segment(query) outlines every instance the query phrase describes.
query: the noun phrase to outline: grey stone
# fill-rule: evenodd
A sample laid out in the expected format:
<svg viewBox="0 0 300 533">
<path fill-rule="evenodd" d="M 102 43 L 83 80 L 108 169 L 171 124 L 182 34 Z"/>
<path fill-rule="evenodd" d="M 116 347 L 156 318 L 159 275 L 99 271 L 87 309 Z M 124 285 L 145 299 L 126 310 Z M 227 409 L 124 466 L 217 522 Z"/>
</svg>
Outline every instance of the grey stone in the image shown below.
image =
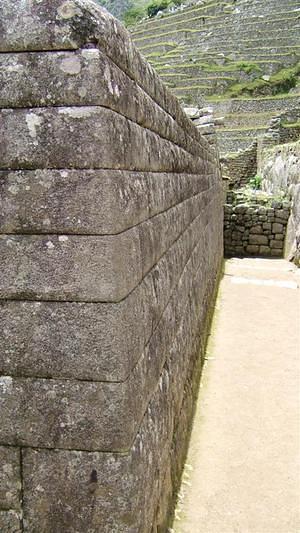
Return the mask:
<svg viewBox="0 0 300 533">
<path fill-rule="evenodd" d="M 0 246 L 2 261 L 2 268 L 0 274 L 0 296 L 4 299 L 24 299 L 98 302 L 118 302 L 133 290 L 142 278 L 142 261 L 140 237 L 137 228 L 133 229 L 115 236 L 100 237 L 60 236 L 49 235 L 41 236 L 30 236 L 4 235 L 0 236 Z M 123 261 L 118 260 L 123 255 Z"/>
<path fill-rule="evenodd" d="M 2 390 L 2 410 L 3 422 L 0 428 L 0 440 L 12 444 L 73 449 L 122 451 L 128 450 L 158 379 L 167 354 L 180 326 L 180 321 L 184 319 L 184 311 L 191 296 L 195 291 L 191 274 L 195 268 L 201 270 L 201 242 L 189 260 L 189 265 L 182 278 L 179 292 L 174 294 L 161 319 L 143 355 L 127 380 L 122 383 L 112 383 L 48 380 L 30 378 L 24 379 L 6 376 L 0 379 Z M 11 426 L 10 421 L 14 412 L 14 427 Z M 200 264 L 197 268 L 197 260 Z M 155 365 L 150 363 L 156 361 Z"/>
<path fill-rule="evenodd" d="M 200 116 L 200 112 L 199 108 L 195 107 L 184 107 L 183 109 L 186 114 L 187 115 L 189 119 L 195 119 L 199 117 Z"/>
<path fill-rule="evenodd" d="M 276 222 L 272 224 L 272 231 L 274 234 L 278 233 L 282 233 L 284 228 L 285 227 L 281 224 Z"/>
<path fill-rule="evenodd" d="M 277 257 L 281 257 L 283 256 L 283 252 L 282 249 L 278 249 L 274 248 L 272 249 L 271 250 L 271 256 Z"/>
<path fill-rule="evenodd" d="M 2 80 L 2 87 L 0 87 L 0 106 L 6 108 L 19 107 L 23 108 L 49 106 L 75 106 L 90 105 L 107 107 L 148 129 L 196 154 L 201 155 L 201 146 L 191 137 L 154 101 L 131 79 L 97 48 L 89 48 L 74 52 L 38 52 L 11 54 L 1 54 L 0 59 L 0 65 Z"/>
<path fill-rule="evenodd" d="M 20 459 L 20 450 L 16 448 L 0 446 L 0 509 L 3 510 L 11 510 L 9 509 L 19 510 L 21 505 L 20 498 L 21 500 L 21 482 Z"/>
<path fill-rule="evenodd" d="M 252 226 L 250 229 L 250 234 L 261 234 L 263 233 L 262 226 L 260 225 L 255 225 L 257 226 Z"/>
<path fill-rule="evenodd" d="M 132 43 L 128 33 L 120 23 L 106 11 L 89 0 L 50 0 L 37 4 L 29 3 L 22 5 L 22 9 L 12 10 L 11 0 L 2 0 L 0 7 L 0 21 L 10 21 L 1 26 L 0 37 L 0 51 L 29 51 L 77 49 L 93 43 L 133 79 L 179 123 L 192 137 L 201 142 L 207 149 L 207 143 L 201 139 L 195 127 L 183 111 L 178 101 L 166 88 L 157 75 L 154 70 L 140 54 Z"/>
<path fill-rule="evenodd" d="M 82 379 L 112 381 L 124 381 L 139 358 L 144 346 L 148 342 L 152 330 L 156 325 L 185 266 L 189 256 L 203 230 L 200 214 L 155 266 L 137 289 L 119 304 L 104 304 L 41 302 L 0 302 L 0 315 L 3 326 L 0 330 L 0 338 L 3 354 L 0 363 L 0 373 L 5 374 L 46 377 L 76 377 Z M 43 357 L 40 357 L 40 347 L 43 343 Z"/>
<path fill-rule="evenodd" d="M 129 121 L 121 115 L 109 109 L 97 106 L 74 107 L 4 110 L 0 110 L 0 155 L 3 169 L 70 168 L 92 168 L 152 171 L 172 171 L 198 173 L 206 172 L 206 167 L 209 163 L 204 163 L 201 156 L 196 157 L 176 145 L 162 138 L 155 133 Z M 158 158 L 157 154 L 165 154 Z M 67 138 L 69 143 L 64 143 Z M 142 144 L 143 150 L 139 150 Z"/>
<path fill-rule="evenodd" d="M 0 236 L 0 246 L 3 263 L 0 275 L 1 284 L 0 295 L 5 298 L 25 297 L 38 300 L 89 301 L 115 302 L 120 301 L 139 284 L 143 277 L 176 239 L 182 234 L 186 227 L 199 213 L 199 205 L 205 201 L 205 196 L 198 195 L 160 215 L 115 236 L 48 236 Z M 121 255 L 123 260 L 118 260 Z"/>
<path fill-rule="evenodd" d="M 243 214 L 246 213 L 248 206 L 243 204 L 242 204 L 235 206 L 235 213 L 239 214 Z"/>
<path fill-rule="evenodd" d="M 275 240 L 283 241 L 284 239 L 284 235 L 282 234 L 276 234 L 275 236 Z"/>
<path fill-rule="evenodd" d="M 283 247 L 283 241 L 275 240 L 271 240 L 270 242 L 270 246 L 273 250 L 273 248 L 282 249 Z"/>
<path fill-rule="evenodd" d="M 52 233 L 85 234 L 115 234 L 131 227 L 209 188 L 208 176 L 132 172 L 92 170 L 37 170 L 35 171 L 0 171 L 1 208 L 0 219 L 0 230 L 4 233 L 48 233 L 50 228 Z"/>
<path fill-rule="evenodd" d="M 264 235 L 260 235 L 252 234 L 249 237 L 249 244 L 260 245 L 268 245 L 268 237 Z"/>
<path fill-rule="evenodd" d="M 249 245 L 246 247 L 246 251 L 251 254 L 257 254 L 259 251 L 259 246 L 257 245 Z"/>
<path fill-rule="evenodd" d="M 259 253 L 263 255 L 270 255 L 271 251 L 271 248 L 268 246 L 260 246 L 259 249 Z"/>
<path fill-rule="evenodd" d="M 21 526 L 21 517 L 19 513 L 14 510 L 12 510 L 4 511 L 0 510 L 0 529 L 1 533 L 23 533 L 23 530 Z"/>
<path fill-rule="evenodd" d="M 132 44 L 128 33 L 111 15 L 89 0 L 51 0 L 24 2 L 2 0 L 0 7 L 0 46 L 2 70 L 0 139 L 2 216 L 0 224 L 3 265 L 0 272 L 1 328 L 0 386 L 1 390 L 0 441 L 11 449 L 22 448 L 22 511 L 6 510 L 0 517 L 0 530 L 51 533 L 88 531 L 92 533 L 165 531 L 174 493 L 183 463 L 212 300 L 222 256 L 222 193 L 218 155 L 183 112 L 181 106 Z"/>
</svg>

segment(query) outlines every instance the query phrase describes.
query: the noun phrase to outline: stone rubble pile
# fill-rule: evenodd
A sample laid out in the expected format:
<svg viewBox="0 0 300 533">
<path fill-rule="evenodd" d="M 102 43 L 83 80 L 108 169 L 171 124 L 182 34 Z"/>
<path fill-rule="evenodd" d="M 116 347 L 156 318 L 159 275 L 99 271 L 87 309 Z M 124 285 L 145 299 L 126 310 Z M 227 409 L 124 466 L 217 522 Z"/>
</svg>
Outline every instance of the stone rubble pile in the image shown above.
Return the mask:
<svg viewBox="0 0 300 533">
<path fill-rule="evenodd" d="M 211 144 L 216 144 L 216 126 L 221 125 L 224 119 L 221 117 L 216 119 L 214 116 L 213 107 L 205 107 L 201 108 L 195 107 L 184 107 L 183 109 L 187 115 L 193 122 L 202 135 L 205 135 L 207 140 Z"/>
</svg>

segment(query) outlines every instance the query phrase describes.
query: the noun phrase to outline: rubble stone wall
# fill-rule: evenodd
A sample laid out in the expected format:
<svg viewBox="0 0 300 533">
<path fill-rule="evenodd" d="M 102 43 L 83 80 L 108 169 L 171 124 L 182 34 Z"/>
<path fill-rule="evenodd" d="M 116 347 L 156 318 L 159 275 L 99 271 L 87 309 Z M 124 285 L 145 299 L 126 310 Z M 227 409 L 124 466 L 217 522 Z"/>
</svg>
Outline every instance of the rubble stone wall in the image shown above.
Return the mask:
<svg viewBox="0 0 300 533">
<path fill-rule="evenodd" d="M 133 46 L 127 32 L 115 19 L 89 0 L 46 0 L 31 2 L 3 0 L 0 7 L 1 82 L 0 87 L 0 182 L 2 204 L 0 216 L 0 338 L 0 529 L 2 533 L 79 533 L 143 533 L 165 531 L 186 448 L 193 403 L 222 256 L 222 190 L 218 156 L 179 107 L 178 103 Z"/>
<path fill-rule="evenodd" d="M 258 201 L 249 203 L 243 202 L 239 203 L 229 202 L 227 197 L 227 203 L 224 208 L 224 253 L 226 257 L 242 256 L 250 256 L 283 257 L 284 244 L 286 235 L 287 225 L 290 213 L 290 206 L 288 201 L 272 201 L 269 206 L 263 205 Z M 227 196 L 231 196 L 229 192 Z"/>
</svg>

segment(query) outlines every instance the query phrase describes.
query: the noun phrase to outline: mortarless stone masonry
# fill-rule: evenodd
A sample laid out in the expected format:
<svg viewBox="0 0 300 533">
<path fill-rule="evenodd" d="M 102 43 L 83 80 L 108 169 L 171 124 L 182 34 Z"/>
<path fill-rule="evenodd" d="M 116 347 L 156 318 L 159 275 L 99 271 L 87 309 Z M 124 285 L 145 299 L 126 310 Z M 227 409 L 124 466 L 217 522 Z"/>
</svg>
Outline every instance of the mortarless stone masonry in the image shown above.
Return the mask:
<svg viewBox="0 0 300 533">
<path fill-rule="evenodd" d="M 290 202 L 287 200 L 274 200 L 272 194 L 268 199 L 265 195 L 262 200 L 253 193 L 249 202 L 249 193 L 243 197 L 242 189 L 236 192 L 240 201 L 236 200 L 234 191 L 227 193 L 227 202 L 224 208 L 224 253 L 226 257 L 239 256 L 252 256 L 283 257 L 284 245 L 288 221 L 290 214 Z M 269 200 L 269 204 L 265 205 L 267 200 Z"/>
<path fill-rule="evenodd" d="M 0 533 L 148 533 L 166 530 L 183 463 L 208 324 L 222 258 L 222 189 L 217 151 L 202 137 L 174 98 L 133 45 L 127 32 L 113 17 L 89 0 L 45 0 L 33 2 L 2 1 L 0 7 L 1 82 L 0 87 L 0 188 L 1 192 L 0 347 Z"/>
</svg>

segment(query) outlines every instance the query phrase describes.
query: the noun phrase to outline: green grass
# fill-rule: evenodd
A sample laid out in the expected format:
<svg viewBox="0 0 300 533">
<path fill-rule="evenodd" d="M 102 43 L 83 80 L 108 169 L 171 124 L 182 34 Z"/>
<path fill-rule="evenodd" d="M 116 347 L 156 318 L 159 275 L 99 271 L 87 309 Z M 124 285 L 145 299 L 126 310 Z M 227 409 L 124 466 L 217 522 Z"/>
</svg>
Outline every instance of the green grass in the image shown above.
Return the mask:
<svg viewBox="0 0 300 533">
<path fill-rule="evenodd" d="M 243 96 L 271 95 L 284 94 L 296 86 L 297 80 L 300 73 L 300 62 L 296 65 L 288 68 L 282 69 L 278 72 L 270 77 L 271 78 L 267 81 L 260 78 L 250 82 L 235 84 L 227 90 L 223 97 L 236 98 Z"/>
<path fill-rule="evenodd" d="M 290 123 L 283 123 L 282 126 L 283 127 L 287 129 L 292 128 L 300 128 L 300 121 L 296 121 L 298 122 Z"/>
</svg>

